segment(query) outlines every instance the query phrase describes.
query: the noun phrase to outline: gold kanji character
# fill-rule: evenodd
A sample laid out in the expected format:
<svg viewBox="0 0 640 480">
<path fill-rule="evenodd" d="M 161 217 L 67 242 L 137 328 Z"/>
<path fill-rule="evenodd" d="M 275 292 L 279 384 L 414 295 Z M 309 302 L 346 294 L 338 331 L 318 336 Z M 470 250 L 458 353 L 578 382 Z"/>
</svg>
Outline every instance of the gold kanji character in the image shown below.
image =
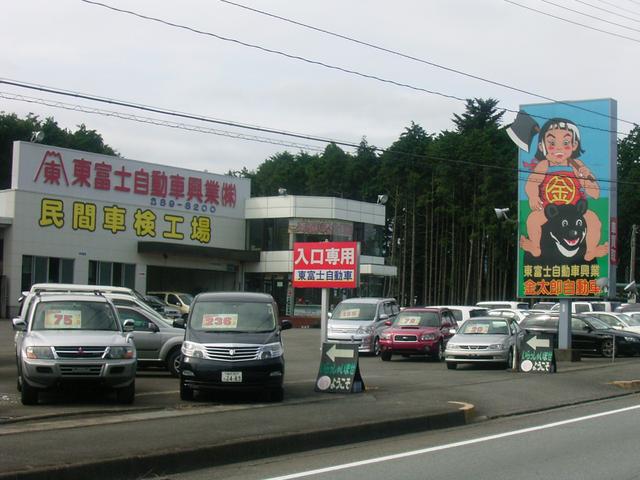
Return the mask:
<svg viewBox="0 0 640 480">
<path fill-rule="evenodd" d="M 103 207 L 104 216 L 103 229 L 110 230 L 114 235 L 120 231 L 126 231 L 125 221 L 126 213 L 126 209 L 118 207 L 116 204 L 112 206 L 108 207 L 107 206 Z"/>
<path fill-rule="evenodd" d="M 177 225 L 184 223 L 184 217 L 175 215 L 164 214 L 164 220 L 170 223 L 170 231 L 163 231 L 163 238 L 170 239 L 183 240 L 185 235 L 177 231 Z"/>
<path fill-rule="evenodd" d="M 146 236 L 155 237 L 157 232 L 155 231 L 156 225 L 156 215 L 150 210 L 145 210 L 137 209 L 134 215 L 134 229 L 138 237 L 142 237 Z"/>
<path fill-rule="evenodd" d="M 41 202 L 41 212 L 39 221 L 39 225 L 42 227 L 54 225 L 58 229 L 62 228 L 64 224 L 64 220 L 63 201 L 61 200 L 43 198 Z"/>
<path fill-rule="evenodd" d="M 72 228 L 75 230 L 87 230 L 93 232 L 96 228 L 96 215 L 97 209 L 95 204 L 80 202 L 73 202 L 73 219 Z"/>
<path fill-rule="evenodd" d="M 190 238 L 193 240 L 197 240 L 201 243 L 209 243 L 211 238 L 211 222 L 209 217 L 203 216 L 193 216 L 191 223 L 192 230 Z"/>
</svg>

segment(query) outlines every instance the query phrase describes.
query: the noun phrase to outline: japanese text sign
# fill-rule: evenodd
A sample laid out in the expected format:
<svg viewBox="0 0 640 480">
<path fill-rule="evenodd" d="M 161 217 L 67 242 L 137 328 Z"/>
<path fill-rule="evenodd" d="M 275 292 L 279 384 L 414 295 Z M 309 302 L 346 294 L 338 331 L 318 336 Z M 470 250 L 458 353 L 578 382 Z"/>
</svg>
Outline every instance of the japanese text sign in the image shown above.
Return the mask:
<svg viewBox="0 0 640 480">
<path fill-rule="evenodd" d="M 553 344 L 553 336 L 537 333 L 535 334 L 529 334 L 525 336 L 520 355 L 520 361 L 519 363 L 520 371 L 528 373 L 551 373 L 555 372 L 555 362 Z"/>
<path fill-rule="evenodd" d="M 323 343 L 322 348 L 322 356 L 319 371 L 317 376 L 315 389 L 317 392 L 330 393 L 357 393 L 362 392 L 366 389 L 359 369 L 358 352 L 358 345 L 354 344 L 345 344 Z"/>
<path fill-rule="evenodd" d="M 294 243 L 293 256 L 293 285 L 297 288 L 357 288 L 358 265 L 359 255 L 359 246 L 357 242 L 313 242 L 309 243 Z"/>
</svg>

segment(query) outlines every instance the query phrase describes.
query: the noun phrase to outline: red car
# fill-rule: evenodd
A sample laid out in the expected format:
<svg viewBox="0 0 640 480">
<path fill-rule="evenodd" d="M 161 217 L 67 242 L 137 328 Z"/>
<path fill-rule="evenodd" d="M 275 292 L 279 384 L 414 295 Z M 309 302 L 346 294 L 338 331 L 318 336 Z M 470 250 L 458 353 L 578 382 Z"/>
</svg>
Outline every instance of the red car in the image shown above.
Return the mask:
<svg viewBox="0 0 640 480">
<path fill-rule="evenodd" d="M 415 308 L 406 308 L 398 314 L 393 323 L 389 322 L 389 327 L 382 332 L 380 337 L 381 357 L 383 361 L 390 361 L 394 353 L 404 356 L 417 355 L 429 356 L 438 361 L 442 361 L 444 357 L 444 352 L 447 341 L 454 335 L 457 324 L 451 311 L 445 308 Z"/>
</svg>

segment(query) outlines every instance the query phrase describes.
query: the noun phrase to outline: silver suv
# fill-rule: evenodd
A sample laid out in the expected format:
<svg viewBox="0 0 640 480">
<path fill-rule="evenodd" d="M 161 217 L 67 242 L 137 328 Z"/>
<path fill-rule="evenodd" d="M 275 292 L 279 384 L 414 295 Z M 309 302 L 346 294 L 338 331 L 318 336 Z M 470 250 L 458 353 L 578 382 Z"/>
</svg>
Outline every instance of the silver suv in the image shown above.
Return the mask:
<svg viewBox="0 0 640 480">
<path fill-rule="evenodd" d="M 18 373 L 18 388 L 21 393 L 21 400 L 24 405 L 37 404 L 40 390 L 50 389 L 66 383 L 106 386 L 115 389 L 118 402 L 132 404 L 135 396 L 136 350 L 130 333 L 133 329 L 133 321 L 126 321 L 122 326 L 112 302 L 100 294 L 77 293 L 71 294 L 37 294 L 24 316 L 13 319 L 13 325 L 17 333 L 15 338 Z"/>
</svg>

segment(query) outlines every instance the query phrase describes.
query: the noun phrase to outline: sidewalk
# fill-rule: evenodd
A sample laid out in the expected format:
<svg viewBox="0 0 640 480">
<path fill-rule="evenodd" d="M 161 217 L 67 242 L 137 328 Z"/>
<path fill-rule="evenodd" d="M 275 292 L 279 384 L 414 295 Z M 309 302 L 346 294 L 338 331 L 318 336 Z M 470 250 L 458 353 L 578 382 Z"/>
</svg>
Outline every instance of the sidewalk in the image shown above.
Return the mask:
<svg viewBox="0 0 640 480">
<path fill-rule="evenodd" d="M 110 479 L 150 477 L 185 470 L 351 443 L 394 435 L 462 425 L 476 418 L 491 418 L 541 410 L 640 392 L 638 382 L 628 384 L 630 390 L 611 384 L 616 381 L 631 382 L 640 378 L 640 361 L 636 358 L 622 360 L 614 364 L 602 359 L 590 359 L 574 364 L 559 364 L 559 374 L 545 375 L 499 372 L 488 380 L 480 380 L 480 371 L 454 371 L 442 376 L 437 385 L 427 376 L 410 384 L 400 382 L 396 376 L 380 376 L 365 382 L 368 388 L 365 393 L 348 395 L 321 394 L 313 392 L 313 381 L 286 386 L 289 400 L 281 404 L 232 404 L 212 405 L 203 400 L 182 408 L 51 419 L 35 419 L 0 425 L 0 479 Z M 478 378 L 477 382 L 453 383 L 460 374 Z M 450 385 L 442 384 L 447 379 L 453 381 Z"/>
</svg>

